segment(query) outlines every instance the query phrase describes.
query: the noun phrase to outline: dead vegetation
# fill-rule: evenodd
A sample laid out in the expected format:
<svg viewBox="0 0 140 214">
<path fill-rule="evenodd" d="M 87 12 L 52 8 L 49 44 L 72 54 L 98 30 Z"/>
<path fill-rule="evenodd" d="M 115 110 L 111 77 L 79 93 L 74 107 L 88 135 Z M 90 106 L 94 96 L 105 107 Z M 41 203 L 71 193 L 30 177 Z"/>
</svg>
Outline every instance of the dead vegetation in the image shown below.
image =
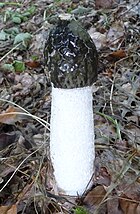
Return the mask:
<svg viewBox="0 0 140 214">
<path fill-rule="evenodd" d="M 140 6 L 138 1 L 82 1 L 44 0 L 24 1 L 8 1 L 0 2 L 0 60 L 1 64 L 0 71 L 0 184 L 0 214 L 31 214 L 68 213 L 83 214 L 87 213 L 102 214 L 125 214 L 140 213 L 140 68 L 139 59 L 140 55 L 139 36 L 140 25 L 139 14 Z M 44 69 L 43 49 L 48 30 L 50 26 L 54 21 L 58 14 L 64 12 L 74 14 L 75 17 L 80 20 L 90 34 L 95 43 L 98 50 L 99 60 L 99 64 L 98 68 L 99 76 L 95 86 L 94 101 L 94 107 L 96 138 L 96 154 L 94 184 L 93 188 L 83 197 L 71 198 L 58 194 L 52 172 L 51 163 L 49 157 L 49 123 L 50 115 L 51 89 L 49 80 L 47 74 L 47 68 Z"/>
</svg>

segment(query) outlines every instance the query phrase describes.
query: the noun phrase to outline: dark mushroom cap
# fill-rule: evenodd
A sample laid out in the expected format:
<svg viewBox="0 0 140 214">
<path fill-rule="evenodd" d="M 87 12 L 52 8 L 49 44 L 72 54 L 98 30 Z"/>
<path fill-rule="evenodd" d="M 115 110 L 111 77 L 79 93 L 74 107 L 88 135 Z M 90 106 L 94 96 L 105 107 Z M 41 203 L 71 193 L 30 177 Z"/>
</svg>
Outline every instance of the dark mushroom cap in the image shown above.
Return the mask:
<svg viewBox="0 0 140 214">
<path fill-rule="evenodd" d="M 76 88 L 90 86 L 96 81 L 97 77 L 97 53 L 96 48 L 90 36 L 85 30 L 79 23 L 79 22 L 73 19 L 74 20 L 59 20 L 57 25 L 50 31 L 48 38 L 45 45 L 45 49 L 44 53 L 45 57 L 45 62 L 48 66 L 48 69 L 50 73 L 51 79 L 52 84 L 53 82 L 54 87 L 61 88 L 69 88 L 67 89 Z"/>
</svg>

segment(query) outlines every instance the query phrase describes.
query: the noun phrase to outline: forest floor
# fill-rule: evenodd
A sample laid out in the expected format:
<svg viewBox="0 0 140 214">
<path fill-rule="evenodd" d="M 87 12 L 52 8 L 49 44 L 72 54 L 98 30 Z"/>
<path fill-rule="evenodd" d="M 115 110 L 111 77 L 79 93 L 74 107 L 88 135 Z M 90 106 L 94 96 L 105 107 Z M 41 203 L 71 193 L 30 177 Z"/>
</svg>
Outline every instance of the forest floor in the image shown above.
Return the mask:
<svg viewBox="0 0 140 214">
<path fill-rule="evenodd" d="M 131 1 L 115 0 L 98 0 L 94 1 L 80 0 L 67 1 L 59 0 L 14 0 L 10 2 L 7 0 L 0 2 L 0 119 L 0 214 L 36 214 L 67 213 L 84 214 L 88 213 L 95 214 L 140 214 L 140 66 L 139 62 L 140 56 L 140 16 L 140 4 L 138 0 Z M 49 156 L 49 128 L 51 97 L 51 85 L 47 77 L 47 67 L 44 67 L 44 55 L 43 57 L 44 44 L 52 22 L 60 13 L 66 13 L 73 14 L 82 24 L 89 33 L 97 48 L 99 58 L 98 73 L 98 79 L 94 86 L 94 108 L 96 155 L 95 163 L 94 184 L 91 190 L 82 196 L 74 198 L 58 194 L 53 175 L 51 163 Z"/>
</svg>

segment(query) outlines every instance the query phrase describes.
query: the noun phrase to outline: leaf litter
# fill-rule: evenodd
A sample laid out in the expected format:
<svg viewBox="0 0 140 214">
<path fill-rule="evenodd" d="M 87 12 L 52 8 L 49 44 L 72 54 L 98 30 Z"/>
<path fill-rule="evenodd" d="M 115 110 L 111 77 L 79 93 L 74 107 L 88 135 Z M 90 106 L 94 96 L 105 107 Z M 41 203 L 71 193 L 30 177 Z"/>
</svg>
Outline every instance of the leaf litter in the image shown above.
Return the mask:
<svg viewBox="0 0 140 214">
<path fill-rule="evenodd" d="M 0 60 L 1 64 L 0 69 L 0 176 L 0 214 L 41 213 L 70 213 L 83 214 L 87 213 L 96 214 L 108 213 L 109 214 L 123 214 L 140 213 L 140 98 L 139 29 L 140 24 L 139 15 L 139 1 L 130 2 L 121 0 L 119 1 L 66 1 L 61 0 L 55 1 L 41 1 L 35 0 L 34 3 L 27 1 L 22 2 L 13 1 L 11 4 L 7 1 L 0 5 L 1 12 L 0 17 Z M 56 14 L 65 12 L 73 14 L 75 17 L 81 21 L 91 36 L 97 47 L 99 58 L 99 67 L 98 65 L 99 76 L 95 85 L 94 100 L 95 129 L 96 135 L 96 149 L 95 172 L 93 179 L 94 186 L 87 192 L 82 197 L 78 196 L 74 198 L 63 195 L 59 195 L 53 175 L 53 171 L 49 155 L 49 129 L 51 94 L 51 86 L 47 69 L 44 66 L 43 49 L 45 40 L 49 29 L 56 17 Z"/>
</svg>

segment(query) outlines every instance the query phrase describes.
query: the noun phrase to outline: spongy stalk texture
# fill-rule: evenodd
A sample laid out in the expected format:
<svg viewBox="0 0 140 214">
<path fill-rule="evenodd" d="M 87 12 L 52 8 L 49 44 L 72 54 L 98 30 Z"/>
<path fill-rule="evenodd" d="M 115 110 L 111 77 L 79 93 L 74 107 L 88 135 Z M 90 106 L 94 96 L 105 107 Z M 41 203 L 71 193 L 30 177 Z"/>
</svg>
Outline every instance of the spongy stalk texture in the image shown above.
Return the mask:
<svg viewBox="0 0 140 214">
<path fill-rule="evenodd" d="M 54 173 L 58 186 L 62 189 L 69 195 L 80 195 L 83 193 L 91 178 L 93 173 L 93 167 L 95 155 L 94 148 L 94 133 L 93 118 L 92 95 L 92 91 L 91 87 L 87 87 L 75 89 L 60 89 L 52 87 L 52 92 L 51 120 L 50 148 L 51 159 L 53 164 L 54 169 Z"/>
</svg>

